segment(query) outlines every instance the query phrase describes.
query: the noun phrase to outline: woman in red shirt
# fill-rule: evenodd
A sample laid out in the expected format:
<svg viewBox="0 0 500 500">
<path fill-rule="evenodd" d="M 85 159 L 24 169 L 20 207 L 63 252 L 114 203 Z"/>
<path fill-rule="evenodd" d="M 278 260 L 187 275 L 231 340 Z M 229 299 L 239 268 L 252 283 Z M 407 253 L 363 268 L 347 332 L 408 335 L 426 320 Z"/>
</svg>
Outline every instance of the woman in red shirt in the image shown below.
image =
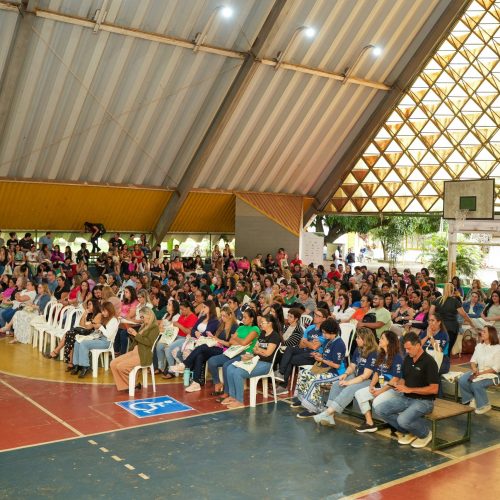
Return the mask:
<svg viewBox="0 0 500 500">
<path fill-rule="evenodd" d="M 170 379 L 177 375 L 168 371 L 168 367 L 173 366 L 177 363 L 173 355 L 173 351 L 181 348 L 187 337 L 189 337 L 192 329 L 199 318 L 194 313 L 191 304 L 187 301 L 180 302 L 180 315 L 178 320 L 173 322 L 173 326 L 179 329 L 176 340 L 166 347 L 165 354 L 167 361 L 167 366 L 161 378 Z"/>
</svg>

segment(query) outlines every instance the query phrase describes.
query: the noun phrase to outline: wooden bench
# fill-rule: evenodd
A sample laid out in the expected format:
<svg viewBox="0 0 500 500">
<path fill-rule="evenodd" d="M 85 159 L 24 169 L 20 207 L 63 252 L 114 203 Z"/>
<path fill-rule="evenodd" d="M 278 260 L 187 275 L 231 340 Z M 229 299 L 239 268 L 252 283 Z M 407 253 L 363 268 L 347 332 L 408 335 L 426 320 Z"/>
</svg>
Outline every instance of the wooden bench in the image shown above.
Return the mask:
<svg viewBox="0 0 500 500">
<path fill-rule="evenodd" d="M 431 450 L 438 450 L 466 442 L 470 441 L 472 426 L 472 413 L 474 412 L 474 408 L 451 401 L 440 399 L 435 399 L 434 408 L 432 412 L 425 417 L 432 422 L 432 435 Z M 467 415 L 466 429 L 464 435 L 458 439 L 450 440 L 446 440 L 438 437 L 438 422 L 465 414 Z"/>
</svg>

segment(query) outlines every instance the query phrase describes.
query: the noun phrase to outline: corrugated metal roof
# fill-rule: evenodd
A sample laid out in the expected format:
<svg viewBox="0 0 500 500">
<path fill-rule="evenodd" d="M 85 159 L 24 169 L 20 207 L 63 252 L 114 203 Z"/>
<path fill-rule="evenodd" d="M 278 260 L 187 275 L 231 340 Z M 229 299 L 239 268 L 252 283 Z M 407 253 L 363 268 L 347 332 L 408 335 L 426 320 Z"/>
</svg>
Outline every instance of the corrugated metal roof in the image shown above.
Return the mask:
<svg viewBox="0 0 500 500">
<path fill-rule="evenodd" d="M 0 175 L 8 177 L 122 183 L 155 186 L 176 186 L 239 68 L 242 61 L 104 32 L 94 34 L 91 29 L 36 17 L 21 80 L 0 148 Z M 132 27 L 177 35 L 191 40 L 204 24 L 218 3 L 213 1 L 166 2 L 162 0 L 148 1 L 115 1 L 108 2 L 107 21 Z M 246 43 L 242 34 L 253 39 L 268 10 L 270 1 L 240 2 L 238 23 L 218 23 L 209 41 L 237 48 Z M 68 14 L 92 18 L 102 2 L 87 0 L 77 2 L 42 0 L 39 7 Z"/>
<path fill-rule="evenodd" d="M 259 68 L 241 103 L 231 118 L 226 129 L 196 182 L 196 187 L 233 189 L 243 191 L 259 191 L 315 194 L 328 170 L 328 163 L 336 153 L 344 148 L 382 98 L 384 91 L 350 84 L 344 85 L 337 81 L 264 66 Z M 363 47 L 371 43 L 380 45 L 383 49 L 383 57 L 375 58 L 368 52 L 354 71 L 356 75 L 391 84 L 400 70 L 400 61 L 429 17 L 434 17 L 448 3 L 430 0 L 403 0 L 396 2 L 372 1 L 334 2 L 334 8 L 326 10 L 326 2 L 295 2 L 290 17 L 293 21 L 284 24 L 270 50 L 272 55 L 285 46 L 294 29 L 301 24 L 315 26 L 319 29 L 317 38 L 313 42 L 304 40 L 294 45 L 287 55 L 286 60 L 342 73 L 356 58 Z"/>
<path fill-rule="evenodd" d="M 182 206 L 170 228 L 170 232 L 200 232 L 235 233 L 235 197 L 233 194 L 215 193 L 191 192 Z"/>
<path fill-rule="evenodd" d="M 2 202 L 2 209 L 0 213 L 0 227 L 6 227 L 24 229 L 47 229 L 71 231 L 79 231 L 83 229 L 83 223 L 88 220 L 103 223 L 108 230 L 146 232 L 152 232 L 172 193 L 166 190 L 116 187 L 112 186 L 98 186 L 17 182 L 0 180 L 0 198 Z"/>
<path fill-rule="evenodd" d="M 18 14 L 14 11 L 0 10 L 0 83 L 1 83 L 5 65 L 10 50 L 11 44 L 16 26 Z"/>
<path fill-rule="evenodd" d="M 302 227 L 303 199 L 301 196 L 291 196 L 275 194 L 251 193 L 235 193 L 238 197 L 295 235 L 299 236 Z"/>
<path fill-rule="evenodd" d="M 73 17 L 63 22 L 40 17 L 33 18 L 32 36 L 22 61 L 23 65 L 5 129 L 0 139 L 0 176 L 8 178 L 117 184 L 177 188 L 242 64 L 240 59 L 103 31 L 94 33 L 89 24 L 104 0 L 38 0 L 38 8 Z M 267 63 L 259 65 L 234 109 L 192 188 L 315 195 L 338 158 L 348 147 L 381 100 L 385 91 L 285 69 L 273 69 L 271 60 L 288 45 L 298 27 L 309 25 L 318 31 L 314 40 L 297 35 L 287 51 L 283 61 L 342 74 L 367 44 L 378 44 L 384 52 L 377 60 L 369 51 L 361 58 L 352 75 L 389 84 L 395 81 L 451 0 L 310 0 L 288 2 L 263 50 Z M 219 0 L 108 0 L 105 23 L 193 41 L 220 4 Z M 233 0 L 234 16 L 231 20 L 215 18 L 206 43 L 235 51 L 248 51 L 272 8 L 273 0 Z M 13 36 L 13 29 L 3 29 L 5 24 L 11 26 L 17 14 L 0 10 L 0 65 Z"/>
</svg>

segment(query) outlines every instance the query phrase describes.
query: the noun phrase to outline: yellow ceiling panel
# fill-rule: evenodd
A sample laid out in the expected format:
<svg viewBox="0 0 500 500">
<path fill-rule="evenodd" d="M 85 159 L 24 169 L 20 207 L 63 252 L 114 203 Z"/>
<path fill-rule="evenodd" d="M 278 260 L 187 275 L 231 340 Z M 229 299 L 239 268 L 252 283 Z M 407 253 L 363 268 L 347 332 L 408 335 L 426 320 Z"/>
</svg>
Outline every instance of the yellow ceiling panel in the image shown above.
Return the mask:
<svg viewBox="0 0 500 500">
<path fill-rule="evenodd" d="M 175 218 L 170 228 L 169 232 L 173 232 L 230 233 L 235 233 L 235 195 L 227 193 L 191 192 L 182 206 Z"/>
<path fill-rule="evenodd" d="M 88 185 L 0 180 L 0 195 L 3 205 L 0 215 L 0 227 L 20 229 L 44 229 L 74 231 L 83 230 L 84 221 L 104 223 L 108 231 L 152 232 L 171 195 L 170 191 L 158 189 L 96 185 Z"/>
</svg>

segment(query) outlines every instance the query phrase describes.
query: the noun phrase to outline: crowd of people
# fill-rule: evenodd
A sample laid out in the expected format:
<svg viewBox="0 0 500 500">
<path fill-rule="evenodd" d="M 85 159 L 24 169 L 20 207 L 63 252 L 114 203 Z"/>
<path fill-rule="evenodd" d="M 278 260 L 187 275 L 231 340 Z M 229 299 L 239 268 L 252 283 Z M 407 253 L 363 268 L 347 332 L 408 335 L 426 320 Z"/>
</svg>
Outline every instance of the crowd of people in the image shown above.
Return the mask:
<svg viewBox="0 0 500 500">
<path fill-rule="evenodd" d="M 302 262 L 297 253 L 292 260 L 281 247 L 275 255 L 235 258 L 230 246 L 214 247 L 209 258 L 183 258 L 178 245 L 167 255 L 159 244 L 150 249 L 145 235 L 122 240 L 117 232 L 109 241 L 109 251 L 92 256 L 84 243 L 75 255 L 68 246 L 63 253 L 49 232 L 36 245 L 28 232 L 21 240 L 14 232 L 0 250 L 0 334 L 13 336 L 11 342 L 30 342 L 30 318 L 51 300 L 82 309 L 81 318 L 45 357 L 57 359 L 62 350 L 67 371 L 84 378 L 90 369 L 89 351 L 114 346 L 116 359 L 110 364 L 118 391 L 128 389 L 128 372 L 135 366 L 154 363 L 157 375 L 169 380 L 182 375 L 188 392 L 201 391 L 207 370 L 211 375 L 214 389 L 209 394 L 231 409 L 244 406 L 244 379 L 275 370 L 279 394 L 289 393 L 294 372 L 298 374 L 292 407 L 300 409 L 297 417 L 333 425 L 335 416 L 356 399 L 365 418 L 358 432 L 374 432 L 373 410 L 400 433 L 399 442 L 421 448 L 429 442 L 429 430 L 422 416 L 432 410 L 432 403 L 439 391 L 440 375 L 449 372 L 452 349 L 462 328 L 482 329 L 472 361 L 472 370 L 460 379 L 463 401 L 475 405 L 478 415 L 490 410 L 486 389 L 500 372 L 500 350 L 497 331 L 500 325 L 500 288 L 495 280 L 487 292 L 476 279 L 466 295 L 457 276 L 440 291 L 426 267 L 415 273 L 380 267 L 372 273 L 365 265 L 353 265 L 338 258 L 327 268 Z M 351 349 L 341 340 L 341 324 L 355 324 Z M 324 384 L 332 384 L 328 398 L 324 398 Z"/>
</svg>

